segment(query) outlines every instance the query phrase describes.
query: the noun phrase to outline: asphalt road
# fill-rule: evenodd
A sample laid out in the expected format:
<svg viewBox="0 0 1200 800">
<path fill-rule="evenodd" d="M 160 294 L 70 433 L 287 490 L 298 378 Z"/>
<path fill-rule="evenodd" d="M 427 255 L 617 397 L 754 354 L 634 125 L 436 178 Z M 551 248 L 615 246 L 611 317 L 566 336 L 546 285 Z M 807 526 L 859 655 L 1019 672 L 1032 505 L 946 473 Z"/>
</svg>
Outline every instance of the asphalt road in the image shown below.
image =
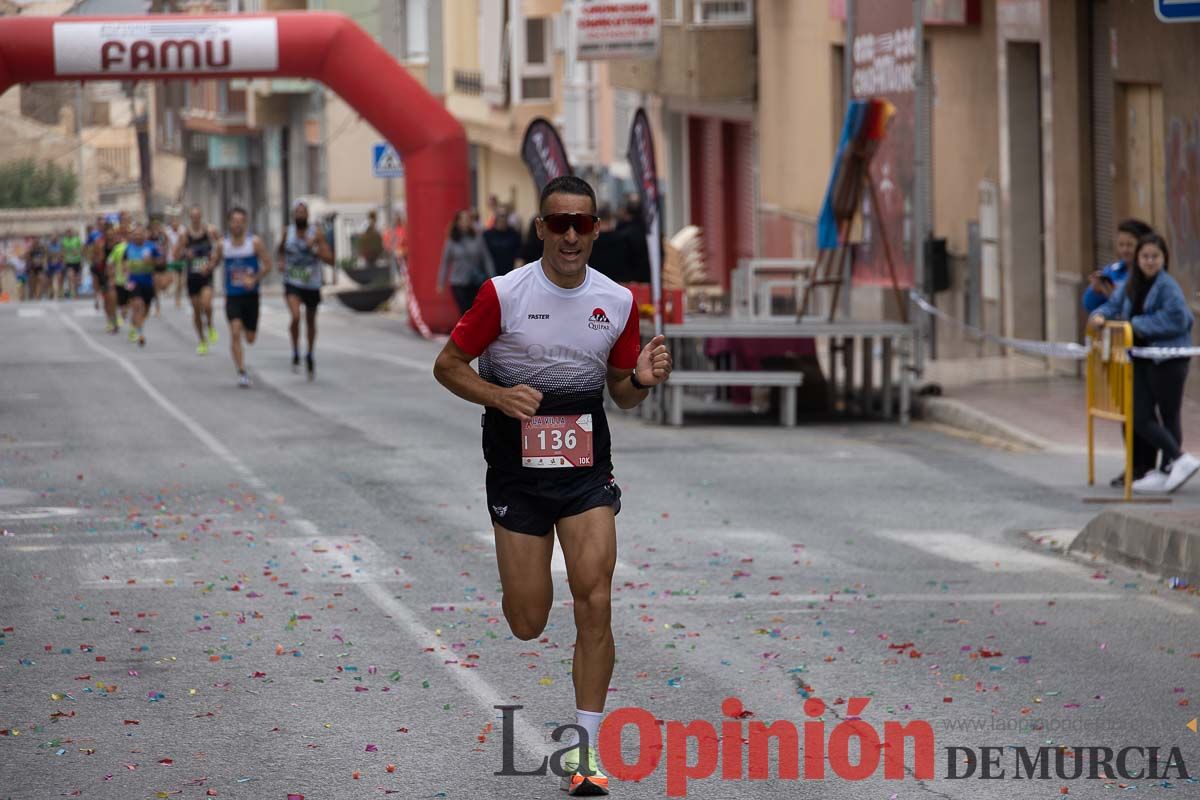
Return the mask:
<svg viewBox="0 0 1200 800">
<path fill-rule="evenodd" d="M 195 356 L 189 316 L 169 306 L 148 324 L 145 350 L 106 334 L 88 302 L 0 307 L 0 798 L 366 798 L 559 797 L 555 777 L 501 777 L 501 741 L 492 705 L 523 704 L 515 737 L 516 767 L 528 769 L 551 750 L 549 732 L 574 718 L 570 674 L 573 633 L 564 575 L 556 558 L 557 603 L 544 639 L 520 643 L 503 621 L 484 495 L 478 412 L 437 386 L 429 370 L 438 345 L 416 339 L 395 319 L 356 316 L 325 304 L 313 383 L 291 373 L 282 300 L 267 298 L 259 343 L 249 353 L 253 390 L 236 389 L 222 313 L 222 340 L 207 358 Z M 824 699 L 825 741 L 848 714 L 849 697 L 870 698 L 860 717 L 872 728 L 925 719 L 936 733 L 935 780 L 885 780 L 882 766 L 867 780 L 693 780 L 688 796 L 706 798 L 998 798 L 1093 797 L 1126 787 L 1154 796 L 1200 796 L 1196 780 L 1012 780 L 1014 755 L 1005 750 L 1006 780 L 946 780 L 947 747 L 1136 746 L 1179 747 L 1191 775 L 1200 775 L 1200 737 L 1184 727 L 1200 711 L 1200 619 L 1195 598 L 1123 569 L 1077 562 L 1033 544 L 1027 531 L 1078 530 L 1088 518 L 1079 454 L 1011 453 L 919 425 L 805 425 L 788 432 L 769 424 L 701 424 L 667 430 L 628 416 L 613 421 L 616 475 L 625 495 L 613 612 L 618 658 L 608 709 L 638 705 L 660 720 L 721 722 L 721 700 L 737 696 L 754 721 L 806 721 L 805 696 Z M 642 782 L 615 784 L 617 798 L 663 797 L 666 760 Z M 1176 500 L 1195 504 L 1200 487 Z"/>
</svg>

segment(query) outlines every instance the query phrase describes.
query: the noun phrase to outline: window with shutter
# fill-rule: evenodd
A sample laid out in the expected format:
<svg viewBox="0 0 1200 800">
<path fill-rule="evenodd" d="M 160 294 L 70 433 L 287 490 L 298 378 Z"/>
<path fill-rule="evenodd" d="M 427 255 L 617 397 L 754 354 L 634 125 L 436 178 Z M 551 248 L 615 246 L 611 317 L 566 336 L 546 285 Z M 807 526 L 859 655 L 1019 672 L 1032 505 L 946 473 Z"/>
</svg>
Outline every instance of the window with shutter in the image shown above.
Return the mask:
<svg viewBox="0 0 1200 800">
<path fill-rule="evenodd" d="M 480 4 L 479 37 L 479 49 L 484 99 L 490 104 L 496 106 L 506 106 L 508 101 L 508 78 L 505 68 L 505 49 L 504 44 L 507 30 L 504 12 L 505 4 L 500 2 L 486 2 Z"/>
</svg>

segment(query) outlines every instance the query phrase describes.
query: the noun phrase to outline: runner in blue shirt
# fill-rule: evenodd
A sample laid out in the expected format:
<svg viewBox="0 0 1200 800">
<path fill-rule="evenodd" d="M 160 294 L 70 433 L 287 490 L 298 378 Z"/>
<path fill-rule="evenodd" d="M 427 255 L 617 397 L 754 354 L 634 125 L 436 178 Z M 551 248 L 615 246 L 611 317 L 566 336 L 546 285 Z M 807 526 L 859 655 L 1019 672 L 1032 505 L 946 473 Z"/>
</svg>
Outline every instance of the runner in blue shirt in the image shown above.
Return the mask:
<svg viewBox="0 0 1200 800">
<path fill-rule="evenodd" d="M 164 255 L 156 243 L 147 239 L 145 226 L 140 223 L 135 223 L 131 231 L 131 238 L 121 256 L 121 264 L 127 277 L 126 288 L 130 295 L 132 307 L 132 329 L 130 339 L 137 342 L 139 346 L 144 347 L 146 342 L 143 327 L 150 307 L 156 295 L 156 289 L 154 281 L 155 268 L 164 261 Z"/>
<path fill-rule="evenodd" d="M 260 283 L 272 269 L 271 256 L 259 237 L 247 233 L 247 213 L 244 208 L 234 207 L 228 213 L 229 235 L 217 243 L 212 252 L 212 264 L 223 264 L 226 315 L 230 325 L 231 351 L 238 374 L 238 387 L 249 388 L 251 384 L 245 368 L 243 342 L 250 346 L 255 342 L 260 308 Z"/>
</svg>

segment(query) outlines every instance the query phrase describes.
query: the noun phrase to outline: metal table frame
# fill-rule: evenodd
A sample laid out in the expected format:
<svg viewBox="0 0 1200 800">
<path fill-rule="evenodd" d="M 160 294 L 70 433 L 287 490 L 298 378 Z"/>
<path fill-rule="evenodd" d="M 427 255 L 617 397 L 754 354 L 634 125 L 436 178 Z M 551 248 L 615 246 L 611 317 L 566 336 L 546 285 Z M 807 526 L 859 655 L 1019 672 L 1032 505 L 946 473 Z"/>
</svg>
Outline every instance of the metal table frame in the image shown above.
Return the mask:
<svg viewBox="0 0 1200 800">
<path fill-rule="evenodd" d="M 832 409 L 836 409 L 840 400 L 842 410 L 847 413 L 856 406 L 863 415 L 892 419 L 898 391 L 898 420 L 905 425 L 910 421 L 912 381 L 915 370 L 914 357 L 917 332 L 915 326 L 898 322 L 803 320 L 779 320 L 720 317 L 695 317 L 682 323 L 664 325 L 664 332 L 673 353 L 680 350 L 673 344 L 682 340 L 716 337 L 741 338 L 825 338 L 828 346 L 828 382 Z M 664 392 L 654 392 L 653 402 L 643 404 L 643 414 L 665 419 Z M 878 338 L 880 344 L 879 398 L 875 398 L 875 342 Z M 653 335 L 653 323 L 643 319 L 641 332 L 645 338 Z M 856 351 L 861 354 L 856 388 Z"/>
</svg>

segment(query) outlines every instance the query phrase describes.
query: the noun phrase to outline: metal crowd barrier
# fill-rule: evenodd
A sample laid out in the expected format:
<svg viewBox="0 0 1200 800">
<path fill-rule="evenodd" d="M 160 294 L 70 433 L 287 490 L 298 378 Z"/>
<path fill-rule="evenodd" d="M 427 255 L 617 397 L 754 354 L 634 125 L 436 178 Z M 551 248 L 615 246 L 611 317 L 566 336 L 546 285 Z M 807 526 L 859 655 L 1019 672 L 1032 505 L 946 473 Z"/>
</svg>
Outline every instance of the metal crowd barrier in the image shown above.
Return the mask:
<svg viewBox="0 0 1200 800">
<path fill-rule="evenodd" d="M 1095 484 L 1094 432 L 1095 420 L 1100 419 L 1122 423 L 1125 442 L 1125 471 L 1124 496 L 1126 501 L 1132 500 L 1133 462 L 1133 366 L 1129 351 L 1133 345 L 1133 332 L 1130 323 L 1121 321 L 1108 321 L 1098 335 L 1090 338 L 1086 364 L 1088 486 Z"/>
</svg>

